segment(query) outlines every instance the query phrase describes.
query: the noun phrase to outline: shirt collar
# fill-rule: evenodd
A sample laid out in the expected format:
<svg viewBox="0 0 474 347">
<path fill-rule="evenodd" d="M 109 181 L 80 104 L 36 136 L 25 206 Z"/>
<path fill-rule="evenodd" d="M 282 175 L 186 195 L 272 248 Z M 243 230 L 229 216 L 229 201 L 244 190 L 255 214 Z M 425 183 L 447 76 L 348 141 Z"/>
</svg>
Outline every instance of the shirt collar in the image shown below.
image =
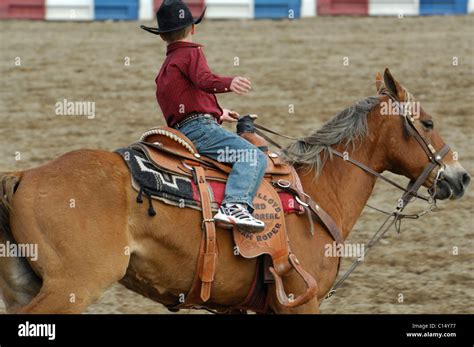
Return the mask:
<svg viewBox="0 0 474 347">
<path fill-rule="evenodd" d="M 172 43 L 167 46 L 167 51 L 166 53 L 167 55 L 173 51 L 180 48 L 187 47 L 202 47 L 203 45 L 196 43 L 192 42 L 178 41 L 173 43 Z"/>
</svg>

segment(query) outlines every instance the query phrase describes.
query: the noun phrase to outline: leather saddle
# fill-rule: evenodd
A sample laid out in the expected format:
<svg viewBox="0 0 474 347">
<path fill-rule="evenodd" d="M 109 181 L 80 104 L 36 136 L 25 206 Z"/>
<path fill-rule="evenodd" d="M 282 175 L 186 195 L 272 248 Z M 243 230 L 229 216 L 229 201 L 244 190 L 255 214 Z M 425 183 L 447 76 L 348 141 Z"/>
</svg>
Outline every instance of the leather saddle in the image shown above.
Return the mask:
<svg viewBox="0 0 474 347">
<path fill-rule="evenodd" d="M 295 307 L 310 301 L 317 293 L 317 284 L 313 277 L 303 269 L 295 255 L 291 251 L 285 225 L 285 218 L 278 192 L 282 190 L 290 192 L 306 208 L 313 211 L 337 242 L 343 242 L 339 231 L 330 217 L 304 193 L 298 176 L 294 168 L 283 160 L 278 153 L 268 150 L 265 140 L 254 132 L 252 125 L 255 117 L 246 116 L 239 119 L 238 134 L 264 151 L 268 161 L 264 179 L 257 192 L 254 202 L 259 219 L 265 222 L 265 230 L 259 233 L 245 233 L 233 228 L 234 240 L 240 255 L 247 259 L 269 254 L 273 263 L 269 268 L 275 282 L 277 297 L 280 303 L 287 307 Z M 139 142 L 129 147 L 140 149 L 157 168 L 171 173 L 192 177 L 199 191 L 203 221 L 202 226 L 203 230 L 195 278 L 184 302 L 173 308 L 180 308 L 202 306 L 210 297 L 218 261 L 216 231 L 213 218 L 207 181 L 216 181 L 225 182 L 232 167 L 199 154 L 192 142 L 182 133 L 170 127 L 157 127 L 149 130 L 142 135 Z M 306 292 L 296 297 L 285 294 L 283 278 L 292 271 L 296 271 L 306 283 Z"/>
<path fill-rule="evenodd" d="M 157 127 L 149 130 L 142 135 L 139 143 L 147 147 L 149 158 L 161 168 L 167 171 L 187 175 L 191 175 L 189 166 L 199 165 L 206 169 L 206 175 L 211 179 L 226 181 L 228 175 L 232 169 L 230 165 L 216 161 L 208 157 L 200 155 L 191 141 L 183 134 L 177 130 L 167 127 Z M 289 179 L 292 174 L 290 166 L 282 160 L 278 154 L 273 152 L 267 152 L 268 162 L 266 172 L 266 176 L 271 175 L 284 176 Z"/>
</svg>

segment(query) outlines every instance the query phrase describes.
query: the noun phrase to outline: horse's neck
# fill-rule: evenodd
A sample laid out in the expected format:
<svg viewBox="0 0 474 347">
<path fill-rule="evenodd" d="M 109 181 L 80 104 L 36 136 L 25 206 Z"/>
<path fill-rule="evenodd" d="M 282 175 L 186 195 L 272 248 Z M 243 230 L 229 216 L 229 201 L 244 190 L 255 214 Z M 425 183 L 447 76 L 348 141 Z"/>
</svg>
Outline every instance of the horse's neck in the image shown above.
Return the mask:
<svg viewBox="0 0 474 347">
<path fill-rule="evenodd" d="M 302 168 L 299 172 L 304 189 L 336 222 L 341 229 L 344 239 L 348 236 L 360 215 L 373 190 L 377 178 L 363 171 L 354 165 L 334 156 L 332 160 L 328 159 L 319 177 L 315 178 L 315 173 Z M 368 156 L 358 150 L 358 153 L 350 153 L 351 157 L 365 164 L 369 163 Z"/>
</svg>

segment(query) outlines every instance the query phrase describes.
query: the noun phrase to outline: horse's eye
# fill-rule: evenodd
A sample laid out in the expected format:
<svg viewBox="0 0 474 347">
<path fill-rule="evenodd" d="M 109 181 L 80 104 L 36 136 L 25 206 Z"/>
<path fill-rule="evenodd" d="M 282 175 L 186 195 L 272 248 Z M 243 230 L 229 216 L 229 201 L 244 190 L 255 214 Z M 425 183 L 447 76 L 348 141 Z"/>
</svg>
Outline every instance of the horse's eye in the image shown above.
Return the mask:
<svg viewBox="0 0 474 347">
<path fill-rule="evenodd" d="M 425 129 L 426 130 L 432 130 L 434 127 L 434 122 L 431 120 L 422 120 L 421 122 L 423 126 Z"/>
</svg>

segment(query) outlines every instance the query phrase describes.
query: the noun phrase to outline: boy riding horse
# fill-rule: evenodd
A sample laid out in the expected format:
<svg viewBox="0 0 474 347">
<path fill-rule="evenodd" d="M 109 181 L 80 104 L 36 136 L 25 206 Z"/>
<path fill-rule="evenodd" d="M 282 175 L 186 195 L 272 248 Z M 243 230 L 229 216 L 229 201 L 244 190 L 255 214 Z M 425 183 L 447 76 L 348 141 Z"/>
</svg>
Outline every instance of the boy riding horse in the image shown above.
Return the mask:
<svg viewBox="0 0 474 347">
<path fill-rule="evenodd" d="M 159 27 L 155 28 L 142 25 L 141 28 L 162 38 L 167 44 L 166 58 L 156 78 L 156 97 L 168 125 L 180 131 L 191 140 L 200 154 L 233 165 L 226 184 L 224 200 L 214 219 L 219 224 L 225 227 L 236 225 L 242 231 L 257 232 L 263 230 L 266 224 L 252 216 L 253 208 L 253 199 L 264 175 L 267 164 L 267 157 L 253 145 L 232 132 L 221 127 L 222 122 L 236 122 L 239 116 L 236 112 L 220 108 L 215 93 L 233 92 L 239 95 L 247 93 L 251 88 L 250 80 L 243 77 L 224 77 L 212 73 L 207 64 L 201 45 L 193 42 L 192 36 L 196 31 L 196 25 L 204 18 L 205 9 L 198 19 L 194 19 L 188 7 L 180 0 L 164 0 L 156 14 Z M 246 153 L 246 155 L 237 155 L 223 156 L 222 153 Z"/>
</svg>

